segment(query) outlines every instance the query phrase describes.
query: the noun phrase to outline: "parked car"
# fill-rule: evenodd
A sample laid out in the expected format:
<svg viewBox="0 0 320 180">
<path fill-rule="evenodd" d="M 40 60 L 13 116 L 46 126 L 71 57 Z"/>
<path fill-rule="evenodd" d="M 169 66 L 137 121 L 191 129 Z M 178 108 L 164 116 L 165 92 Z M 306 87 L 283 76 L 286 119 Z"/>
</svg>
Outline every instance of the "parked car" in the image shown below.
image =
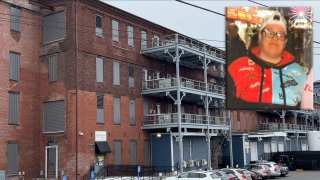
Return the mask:
<svg viewBox="0 0 320 180">
<path fill-rule="evenodd" d="M 262 180 L 262 175 L 260 173 L 248 170 L 248 171 L 251 175 L 252 180 Z"/>
<path fill-rule="evenodd" d="M 188 172 L 184 172 L 178 175 L 179 176 L 172 177 L 168 177 L 164 179 L 167 180 L 199 180 L 197 179 L 206 180 L 221 180 L 221 178 L 215 178 L 215 176 L 212 172 L 202 171 L 190 171 Z"/>
<path fill-rule="evenodd" d="M 278 167 L 280 168 L 281 175 L 279 176 L 283 177 L 286 176 L 289 172 L 289 167 L 288 167 L 281 163 L 278 163 Z"/>
<path fill-rule="evenodd" d="M 249 170 L 254 171 L 252 172 L 256 172 L 260 174 L 261 174 L 263 180 L 264 179 L 268 179 L 266 178 L 271 177 L 271 172 L 269 168 L 267 168 L 269 167 L 265 165 L 253 164 L 250 164 L 246 165 L 242 168 Z"/>
<path fill-rule="evenodd" d="M 251 175 L 247 170 L 243 169 L 236 169 L 228 168 L 230 169 L 224 168 L 226 169 L 221 169 L 222 171 L 227 172 L 233 173 L 235 175 L 241 180 L 252 180 Z"/>
<path fill-rule="evenodd" d="M 207 172 L 211 172 L 214 174 L 210 175 L 215 178 L 221 178 L 221 180 L 239 180 L 234 174 L 225 172 L 224 171 L 216 170 L 210 170 Z"/>
<path fill-rule="evenodd" d="M 259 163 L 257 164 L 265 165 L 270 169 L 271 173 L 271 177 L 277 177 L 281 175 L 280 169 L 275 162 L 268 161 L 270 162 L 263 163 Z"/>
</svg>

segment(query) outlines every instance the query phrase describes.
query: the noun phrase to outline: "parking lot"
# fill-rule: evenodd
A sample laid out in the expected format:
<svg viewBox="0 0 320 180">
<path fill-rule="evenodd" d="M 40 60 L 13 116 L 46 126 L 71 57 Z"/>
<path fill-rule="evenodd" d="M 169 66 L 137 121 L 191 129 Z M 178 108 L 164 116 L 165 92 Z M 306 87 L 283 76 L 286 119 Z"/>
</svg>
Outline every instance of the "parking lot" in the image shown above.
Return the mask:
<svg viewBox="0 0 320 180">
<path fill-rule="evenodd" d="M 320 171 L 301 171 L 303 172 L 295 171 L 290 171 L 288 175 L 284 177 L 278 177 L 273 179 L 290 180 L 316 180 L 320 179 Z"/>
</svg>

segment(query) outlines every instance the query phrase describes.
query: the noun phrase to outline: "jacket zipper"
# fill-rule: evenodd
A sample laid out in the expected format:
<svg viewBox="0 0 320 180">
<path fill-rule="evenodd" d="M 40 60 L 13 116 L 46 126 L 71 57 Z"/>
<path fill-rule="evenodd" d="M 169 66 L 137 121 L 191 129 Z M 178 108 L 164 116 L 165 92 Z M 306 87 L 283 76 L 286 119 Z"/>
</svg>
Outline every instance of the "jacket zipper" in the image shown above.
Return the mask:
<svg viewBox="0 0 320 180">
<path fill-rule="evenodd" d="M 262 91 L 263 87 L 264 75 L 264 68 L 262 67 L 261 79 L 260 84 L 260 88 L 259 99 L 259 103 L 262 103 Z"/>
<path fill-rule="evenodd" d="M 284 105 L 286 106 L 286 96 L 284 87 L 282 73 L 282 69 L 279 70 L 280 72 L 279 71 L 280 75 L 280 82 L 281 86 L 280 86 L 282 90 L 283 98 Z"/>
</svg>

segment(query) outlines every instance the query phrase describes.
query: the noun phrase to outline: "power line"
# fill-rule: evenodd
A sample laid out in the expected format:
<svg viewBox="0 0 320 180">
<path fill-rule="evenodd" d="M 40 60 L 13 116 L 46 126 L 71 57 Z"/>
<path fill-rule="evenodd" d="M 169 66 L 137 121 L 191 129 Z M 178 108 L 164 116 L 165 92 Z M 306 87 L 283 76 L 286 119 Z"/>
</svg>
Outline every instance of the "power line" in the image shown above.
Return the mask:
<svg viewBox="0 0 320 180">
<path fill-rule="evenodd" d="M 269 7 L 265 5 L 251 0 L 248 0 L 248 1 L 262 6 L 267 7 Z"/>
<path fill-rule="evenodd" d="M 188 3 L 184 1 L 179 0 L 175 0 L 175 1 L 189 5 L 203 10 L 213 13 L 223 16 L 226 16 L 224 14 L 214 11 L 201 7 L 190 3 Z"/>
</svg>

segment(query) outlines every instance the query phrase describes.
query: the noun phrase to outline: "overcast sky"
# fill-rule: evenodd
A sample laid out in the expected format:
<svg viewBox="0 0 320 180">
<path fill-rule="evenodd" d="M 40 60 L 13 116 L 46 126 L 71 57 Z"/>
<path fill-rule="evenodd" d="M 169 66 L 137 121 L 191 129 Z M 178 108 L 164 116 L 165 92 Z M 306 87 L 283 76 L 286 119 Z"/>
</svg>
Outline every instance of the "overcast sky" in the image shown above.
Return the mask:
<svg viewBox="0 0 320 180">
<path fill-rule="evenodd" d="M 202 41 L 213 46 L 218 47 L 224 50 L 225 48 L 225 16 L 218 15 L 204 10 L 171 0 L 133 0 L 129 1 L 121 0 L 102 0 L 104 2 L 148 20 L 160 25 L 196 39 L 202 39 Z M 259 6 L 259 5 L 249 1 L 243 0 L 236 1 L 220 0 L 202 1 L 196 0 L 186 2 L 199 6 L 224 14 L 226 6 Z M 263 1 L 254 1 L 267 6 L 311 6 L 314 10 L 314 20 L 320 22 L 320 16 L 319 12 L 320 8 L 320 1 L 313 0 L 305 1 L 284 0 L 280 1 L 272 1 L 267 0 Z M 320 80 L 320 44 L 313 43 L 313 50 L 314 54 L 313 58 L 314 64 L 314 80 Z M 314 23 L 313 40 L 319 42 L 320 42 L 320 23 Z"/>
</svg>

